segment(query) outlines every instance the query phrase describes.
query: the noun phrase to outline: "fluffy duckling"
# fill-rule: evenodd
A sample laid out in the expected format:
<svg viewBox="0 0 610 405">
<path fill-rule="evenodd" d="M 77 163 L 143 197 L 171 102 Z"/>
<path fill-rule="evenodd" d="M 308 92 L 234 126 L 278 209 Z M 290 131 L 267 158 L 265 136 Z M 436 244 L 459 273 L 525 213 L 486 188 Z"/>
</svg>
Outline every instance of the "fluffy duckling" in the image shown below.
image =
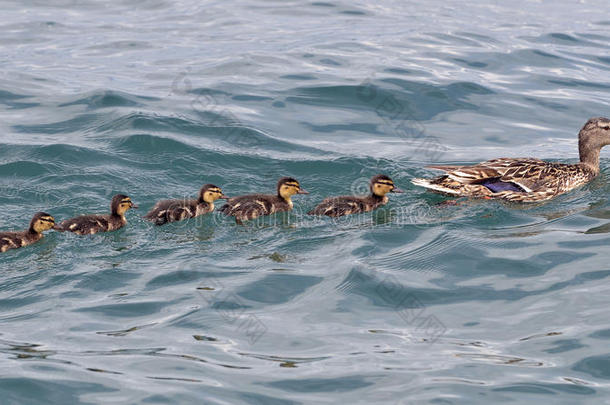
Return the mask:
<svg viewBox="0 0 610 405">
<path fill-rule="evenodd" d="M 131 208 L 137 209 L 138 208 L 131 200 L 128 196 L 120 194 L 113 197 L 111 204 L 111 214 L 107 215 L 86 215 L 66 220 L 55 226 L 54 229 L 60 231 L 67 231 L 75 233 L 79 235 L 96 234 L 94 233 L 113 231 L 122 228 L 127 222 L 124 215 Z"/>
<path fill-rule="evenodd" d="M 54 218 L 49 214 L 42 212 L 38 212 L 33 217 L 30 223 L 29 229 L 19 232 L 4 232 L 0 233 L 0 252 L 5 252 L 10 249 L 14 249 L 30 245 L 38 241 L 43 238 L 43 232 L 52 229 L 55 224 Z"/>
<path fill-rule="evenodd" d="M 371 194 L 367 196 L 340 196 L 327 198 L 307 214 L 311 215 L 324 215 L 332 217 L 338 217 L 351 214 L 368 212 L 386 204 L 390 198 L 385 194 L 392 193 L 402 193 L 403 191 L 395 187 L 391 178 L 385 175 L 377 175 L 371 178 L 370 185 Z"/>
<path fill-rule="evenodd" d="M 214 201 L 221 199 L 228 199 L 219 187 L 211 184 L 206 184 L 201 189 L 199 193 L 198 199 L 184 200 L 166 200 L 157 202 L 153 208 L 143 217 L 159 226 L 171 222 L 181 221 L 188 218 L 193 218 L 214 211 Z"/>
<path fill-rule="evenodd" d="M 549 162 L 534 158 L 502 158 L 486 161 L 470 166 L 457 166 L 441 165 L 429 166 L 430 168 L 445 171 L 443 175 L 429 179 L 412 179 L 413 183 L 433 191 L 454 196 L 493 199 L 501 199 L 513 202 L 536 202 L 548 200 L 558 195 L 568 192 L 589 182 L 600 173 L 599 165 L 600 151 L 604 146 L 610 145 L 610 121 L 607 117 L 590 118 L 579 132 L 579 148 L 580 162 L 575 164 Z"/>
<path fill-rule="evenodd" d="M 258 217 L 272 214 L 277 212 L 290 211 L 293 207 L 293 203 L 291 197 L 296 194 L 308 194 L 308 192 L 302 189 L 299 183 L 296 179 L 288 177 L 282 177 L 277 184 L 277 195 L 269 195 L 261 194 L 247 195 L 230 198 L 226 204 L 219 211 L 228 216 L 235 216 L 236 223 L 240 224 L 245 220 L 250 220 Z"/>
</svg>

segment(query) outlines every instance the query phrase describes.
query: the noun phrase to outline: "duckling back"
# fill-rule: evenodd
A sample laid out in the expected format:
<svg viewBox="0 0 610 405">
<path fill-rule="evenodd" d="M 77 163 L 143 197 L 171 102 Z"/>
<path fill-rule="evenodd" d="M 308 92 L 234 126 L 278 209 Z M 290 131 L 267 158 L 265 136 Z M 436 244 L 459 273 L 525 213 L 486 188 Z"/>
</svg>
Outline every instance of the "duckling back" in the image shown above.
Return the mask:
<svg viewBox="0 0 610 405">
<path fill-rule="evenodd" d="M 116 215 L 86 215 L 63 221 L 54 227 L 55 230 L 62 232 L 71 232 L 80 235 L 85 235 L 111 231 L 119 229 L 127 223 L 123 217 Z"/>
<path fill-rule="evenodd" d="M 205 202 L 200 202 L 196 200 L 165 200 L 157 203 L 144 217 L 145 219 L 154 223 L 155 225 L 160 226 L 167 223 L 181 221 L 190 218 L 205 214 L 213 210 L 213 205 Z"/>
<path fill-rule="evenodd" d="M 10 249 L 14 249 L 19 248 L 25 246 L 25 233 L 21 232 L 5 232 L 0 234 L 0 252 L 5 252 Z"/>
<path fill-rule="evenodd" d="M 383 198 L 377 198 L 370 196 L 364 197 L 344 196 L 340 196 L 326 199 L 308 213 L 308 215 L 323 215 L 331 217 L 338 217 L 353 214 L 367 212 L 377 208 L 385 203 Z"/>
<path fill-rule="evenodd" d="M 277 212 L 288 211 L 293 208 L 288 202 L 277 196 L 261 194 L 255 194 L 236 197 L 229 199 L 226 204 L 221 207 L 219 211 L 228 216 L 234 216 L 237 222 L 255 219 L 261 216 L 269 215 Z"/>
</svg>

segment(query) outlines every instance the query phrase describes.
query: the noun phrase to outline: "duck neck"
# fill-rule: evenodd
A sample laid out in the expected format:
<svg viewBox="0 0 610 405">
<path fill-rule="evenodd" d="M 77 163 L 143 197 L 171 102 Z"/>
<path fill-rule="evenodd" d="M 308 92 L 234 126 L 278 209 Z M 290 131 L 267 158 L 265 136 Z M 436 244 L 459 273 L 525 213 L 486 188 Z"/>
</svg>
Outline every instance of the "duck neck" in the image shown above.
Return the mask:
<svg viewBox="0 0 610 405">
<path fill-rule="evenodd" d="M 291 196 L 285 196 L 281 195 L 278 191 L 278 198 L 286 202 L 291 208 L 293 207 L 293 203 L 291 199 Z"/>
<path fill-rule="evenodd" d="M 197 203 L 198 205 L 209 206 L 213 209 L 214 205 L 214 201 L 206 201 L 204 197 L 202 196 L 198 199 Z"/>
<path fill-rule="evenodd" d="M 582 139 L 579 139 L 579 150 L 580 162 L 587 167 L 592 170 L 595 174 L 599 174 L 599 170 L 600 148 L 595 147 Z"/>
</svg>

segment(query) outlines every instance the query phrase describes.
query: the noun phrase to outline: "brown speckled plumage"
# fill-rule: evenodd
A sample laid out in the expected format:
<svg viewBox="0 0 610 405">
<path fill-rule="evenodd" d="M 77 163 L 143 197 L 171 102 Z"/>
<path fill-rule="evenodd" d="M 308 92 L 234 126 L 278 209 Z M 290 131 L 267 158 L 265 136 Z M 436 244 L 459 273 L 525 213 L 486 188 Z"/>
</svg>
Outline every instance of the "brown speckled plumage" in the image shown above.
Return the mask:
<svg viewBox="0 0 610 405">
<path fill-rule="evenodd" d="M 219 187 L 211 184 L 206 184 L 201 189 L 199 193 L 198 199 L 174 200 L 166 200 L 157 202 L 153 208 L 143 217 L 157 225 L 162 225 L 171 222 L 176 222 L 206 214 L 214 210 L 214 201 L 218 199 L 224 199 L 229 198 L 224 195 Z"/>
<path fill-rule="evenodd" d="M 307 213 L 310 215 L 325 215 L 331 217 L 338 217 L 346 215 L 367 212 L 371 211 L 387 203 L 388 199 L 386 194 L 391 192 L 398 193 L 403 192 L 394 186 L 393 182 L 388 176 L 382 175 L 376 175 L 371 179 L 370 184 L 371 195 L 359 197 L 357 196 L 345 196 L 331 197 L 324 200 L 312 210 Z"/>
<path fill-rule="evenodd" d="M 554 163 L 532 158 L 500 158 L 487 161 L 471 166 L 429 166 L 434 169 L 443 170 L 447 174 L 431 179 L 414 179 L 413 183 L 438 192 L 458 196 L 501 199 L 516 202 L 533 202 L 544 201 L 572 190 L 589 182 L 599 174 L 599 156 L 601 148 L 610 143 L 610 121 L 606 118 L 591 118 L 579 132 L 579 144 L 580 162 L 575 164 Z M 496 188 L 509 188 L 500 191 Z"/>
<path fill-rule="evenodd" d="M 241 223 L 246 220 L 251 220 L 259 217 L 272 214 L 278 212 L 290 211 L 293 207 L 291 196 L 297 194 L 307 194 L 307 192 L 301 188 L 299 182 L 293 178 L 285 177 L 279 180 L 277 186 L 277 195 L 256 194 L 240 196 L 229 199 L 226 204 L 218 210 L 228 216 L 234 216 L 237 223 Z"/>
<path fill-rule="evenodd" d="M 77 217 L 63 221 L 58 225 L 54 227 L 54 230 L 72 232 L 79 235 L 83 235 L 94 234 L 100 232 L 107 232 L 117 230 L 123 227 L 127 222 L 124 215 L 126 211 L 132 208 L 138 208 L 127 195 L 117 195 L 113 197 L 111 204 L 111 214 L 105 215 L 86 215 Z"/>
<path fill-rule="evenodd" d="M 55 225 L 54 218 L 50 215 L 43 212 L 40 212 L 35 214 L 31 221 L 28 229 L 20 232 L 0 232 L 0 252 L 5 252 L 10 249 L 20 248 L 34 243 L 43 238 L 43 232 L 50 229 Z"/>
</svg>

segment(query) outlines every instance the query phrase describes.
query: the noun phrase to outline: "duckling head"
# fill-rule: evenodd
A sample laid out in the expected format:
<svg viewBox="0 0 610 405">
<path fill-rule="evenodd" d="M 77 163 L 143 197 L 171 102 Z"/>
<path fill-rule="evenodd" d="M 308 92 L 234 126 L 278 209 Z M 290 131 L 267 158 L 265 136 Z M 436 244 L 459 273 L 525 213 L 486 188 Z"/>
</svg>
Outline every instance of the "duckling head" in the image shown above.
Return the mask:
<svg viewBox="0 0 610 405">
<path fill-rule="evenodd" d="M 599 155 L 601 148 L 610 144 L 610 121 L 608 118 L 600 117 L 596 117 L 588 120 L 579 133 L 579 152 L 581 162 L 587 164 L 597 171 L 599 171 Z"/>
<path fill-rule="evenodd" d="M 277 190 L 278 196 L 282 198 L 290 203 L 292 196 L 296 194 L 309 194 L 308 192 L 301 188 L 299 183 L 296 179 L 289 177 L 282 177 L 278 182 L 277 186 Z"/>
<path fill-rule="evenodd" d="M 46 213 L 42 212 L 37 212 L 33 217 L 31 221 L 29 231 L 38 234 L 51 229 L 55 226 L 55 222 L 54 218 L 50 215 Z"/>
<path fill-rule="evenodd" d="M 219 199 L 228 199 L 228 197 L 222 193 L 222 189 L 212 184 L 205 184 L 201 189 L 199 195 L 199 202 L 205 202 L 211 204 L 215 201 Z"/>
<path fill-rule="evenodd" d="M 388 193 L 402 193 L 403 191 L 395 187 L 393 182 L 391 178 L 385 175 L 377 175 L 372 178 L 370 184 L 370 189 L 372 194 L 379 197 L 384 197 Z"/>
<path fill-rule="evenodd" d="M 136 209 L 139 207 L 133 203 L 129 197 L 125 195 L 120 194 L 114 196 L 111 203 L 111 211 L 113 215 L 117 215 L 122 216 L 130 209 Z"/>
</svg>

